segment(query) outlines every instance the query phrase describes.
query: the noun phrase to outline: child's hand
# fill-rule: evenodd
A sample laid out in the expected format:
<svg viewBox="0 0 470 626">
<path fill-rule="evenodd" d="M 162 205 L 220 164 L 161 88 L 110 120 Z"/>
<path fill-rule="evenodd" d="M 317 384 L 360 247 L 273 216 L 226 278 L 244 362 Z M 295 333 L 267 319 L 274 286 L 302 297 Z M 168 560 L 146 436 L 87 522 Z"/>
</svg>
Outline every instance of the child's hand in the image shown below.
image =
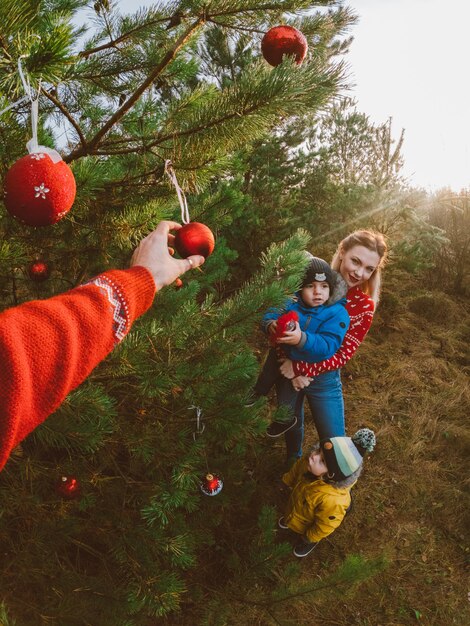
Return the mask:
<svg viewBox="0 0 470 626">
<path fill-rule="evenodd" d="M 299 391 L 303 389 L 308 386 L 312 380 L 312 378 L 300 375 L 292 379 L 291 381 L 293 388 L 297 391 Z"/>
<path fill-rule="evenodd" d="M 295 373 L 293 367 L 293 362 L 289 359 L 285 359 L 280 365 L 279 369 L 281 373 L 285 378 L 292 379 L 295 377 Z"/>
<path fill-rule="evenodd" d="M 277 331 L 277 321 L 275 320 L 270 323 L 267 328 L 269 334 L 271 335 L 275 335 Z"/>
<path fill-rule="evenodd" d="M 292 331 L 286 331 L 276 342 L 280 344 L 296 346 L 300 342 L 301 338 L 301 332 L 300 327 L 298 321 L 295 324 L 295 329 Z"/>
</svg>

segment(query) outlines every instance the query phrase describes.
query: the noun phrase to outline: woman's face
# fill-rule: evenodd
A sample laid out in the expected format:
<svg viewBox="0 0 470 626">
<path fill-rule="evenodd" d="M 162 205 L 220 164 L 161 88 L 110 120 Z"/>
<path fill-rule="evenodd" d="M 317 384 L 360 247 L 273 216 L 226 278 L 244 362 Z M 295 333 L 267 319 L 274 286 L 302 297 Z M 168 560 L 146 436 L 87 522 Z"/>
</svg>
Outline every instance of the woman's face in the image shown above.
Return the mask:
<svg viewBox="0 0 470 626">
<path fill-rule="evenodd" d="M 361 245 L 356 245 L 350 249 L 340 253 L 340 274 L 346 282 L 349 287 L 359 286 L 370 278 L 370 277 L 379 264 L 380 260 L 378 253 L 367 248 Z"/>
</svg>

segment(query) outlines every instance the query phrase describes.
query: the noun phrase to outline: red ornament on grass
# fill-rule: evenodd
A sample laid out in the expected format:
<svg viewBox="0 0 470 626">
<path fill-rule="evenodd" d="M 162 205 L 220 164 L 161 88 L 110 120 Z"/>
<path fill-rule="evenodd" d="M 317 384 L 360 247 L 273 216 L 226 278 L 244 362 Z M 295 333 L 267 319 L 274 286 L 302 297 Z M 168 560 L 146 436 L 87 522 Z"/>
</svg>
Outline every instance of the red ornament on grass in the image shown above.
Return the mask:
<svg viewBox="0 0 470 626">
<path fill-rule="evenodd" d="M 278 66 L 282 61 L 284 55 L 293 55 L 297 64 L 300 65 L 305 58 L 308 48 L 307 40 L 301 32 L 292 26 L 284 25 L 280 25 L 270 29 L 264 36 L 261 43 L 261 49 L 263 56 L 268 63 L 273 66 Z"/>
<path fill-rule="evenodd" d="M 177 231 L 175 235 L 175 247 L 181 257 L 185 258 L 192 255 L 199 255 L 207 257 L 213 252 L 215 245 L 214 235 L 210 229 L 204 224 L 196 222 L 190 222 Z"/>
<path fill-rule="evenodd" d="M 72 171 L 62 159 L 55 164 L 47 153 L 38 152 L 23 157 L 16 161 L 8 171 L 4 182 L 4 201 L 8 212 L 19 221 L 30 226 L 47 226 L 55 223 L 65 216 L 72 206 L 75 198 L 76 190 L 76 184 Z"/>
<path fill-rule="evenodd" d="M 81 494 L 81 486 L 77 478 L 70 476 L 62 476 L 56 485 L 56 492 L 61 496 L 66 499 L 73 499 L 78 498 Z"/>
<path fill-rule="evenodd" d="M 28 268 L 28 274 L 31 279 L 36 282 L 42 282 L 48 279 L 50 275 L 51 269 L 49 264 L 45 261 L 41 259 L 37 259 L 31 263 Z"/>
<path fill-rule="evenodd" d="M 221 491 L 223 487 L 223 481 L 221 477 L 215 474 L 207 473 L 201 481 L 200 488 L 203 493 L 208 496 L 213 496 L 218 495 Z"/>
</svg>

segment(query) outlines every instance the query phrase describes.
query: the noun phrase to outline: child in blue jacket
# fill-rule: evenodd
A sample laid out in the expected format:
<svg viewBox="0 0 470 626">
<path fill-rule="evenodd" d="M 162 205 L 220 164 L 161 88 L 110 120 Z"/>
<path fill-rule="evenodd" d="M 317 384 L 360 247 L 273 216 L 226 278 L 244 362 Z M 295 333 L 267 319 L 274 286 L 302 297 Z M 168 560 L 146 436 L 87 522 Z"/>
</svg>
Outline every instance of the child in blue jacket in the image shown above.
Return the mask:
<svg viewBox="0 0 470 626">
<path fill-rule="evenodd" d="M 288 300 L 281 310 L 269 309 L 263 317 L 262 326 L 264 331 L 273 338 L 277 333 L 277 321 L 281 315 L 294 311 L 298 317 L 294 330 L 285 332 L 276 341 L 278 348 L 271 348 L 262 370 L 253 390 L 251 403 L 247 401 L 247 406 L 254 403 L 255 399 L 263 395 L 267 395 L 274 384 L 276 384 L 278 405 L 287 406 L 293 414 L 298 394 L 294 389 L 290 381 L 282 376 L 279 371 L 279 357 L 283 355 L 292 360 L 314 362 L 329 358 L 339 349 L 350 323 L 349 315 L 345 307 L 347 286 L 338 274 L 322 259 L 309 254 L 310 258 L 301 288 L 293 297 Z M 294 415 L 288 422 L 273 421 L 266 433 L 273 438 L 279 436 L 294 426 L 297 420 Z"/>
</svg>

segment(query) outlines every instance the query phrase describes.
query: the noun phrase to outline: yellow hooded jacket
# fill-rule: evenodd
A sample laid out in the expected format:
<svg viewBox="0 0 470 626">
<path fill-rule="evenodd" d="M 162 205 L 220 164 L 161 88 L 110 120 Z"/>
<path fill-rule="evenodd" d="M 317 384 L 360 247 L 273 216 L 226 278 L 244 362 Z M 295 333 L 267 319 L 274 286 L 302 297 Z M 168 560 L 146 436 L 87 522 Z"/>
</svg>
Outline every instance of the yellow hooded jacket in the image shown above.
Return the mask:
<svg viewBox="0 0 470 626">
<path fill-rule="evenodd" d="M 304 535 L 309 542 L 317 542 L 331 534 L 341 523 L 351 502 L 350 487 L 344 488 L 338 488 L 314 477 L 308 469 L 308 461 L 309 453 L 298 460 L 282 479 L 285 484 L 292 488 L 284 518 L 286 524 L 292 531 Z"/>
</svg>

